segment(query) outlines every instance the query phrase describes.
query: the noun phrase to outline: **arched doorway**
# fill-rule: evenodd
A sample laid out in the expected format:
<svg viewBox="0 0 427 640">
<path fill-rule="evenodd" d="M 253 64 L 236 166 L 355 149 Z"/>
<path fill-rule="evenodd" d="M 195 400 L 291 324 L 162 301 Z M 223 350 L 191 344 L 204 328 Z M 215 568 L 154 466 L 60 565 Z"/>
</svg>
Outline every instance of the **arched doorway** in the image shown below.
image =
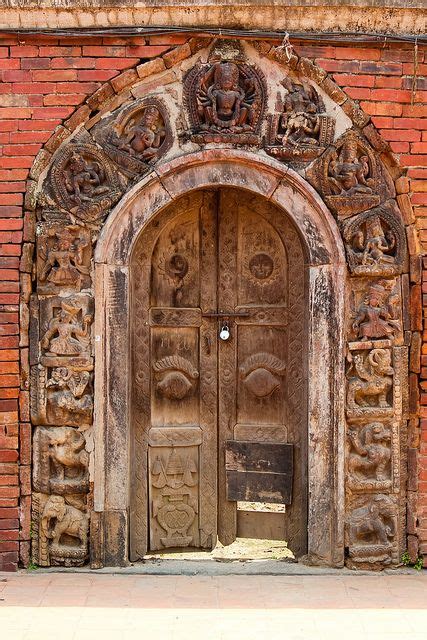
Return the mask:
<svg viewBox="0 0 427 640">
<path fill-rule="evenodd" d="M 131 493 L 130 549 L 131 559 L 138 559 L 146 537 L 149 551 L 189 547 L 214 548 L 217 537 L 227 545 L 239 535 L 254 538 L 283 538 L 298 557 L 307 552 L 307 344 L 308 306 L 306 262 L 301 240 L 292 222 L 273 204 L 256 195 L 237 189 L 222 188 L 188 193 L 164 209 L 140 234 L 133 250 L 130 273 L 131 293 L 130 319 L 131 339 L 131 454 L 135 476 L 145 486 Z M 139 471 L 146 466 L 145 478 Z"/>
<path fill-rule="evenodd" d="M 269 465 L 276 455 L 279 465 L 274 472 L 286 475 L 283 455 L 294 462 L 292 498 L 276 495 L 276 500 L 287 501 L 286 534 L 297 556 L 307 552 L 314 562 L 340 566 L 343 562 L 343 392 L 343 294 L 346 275 L 341 240 L 332 217 L 307 183 L 281 164 L 240 151 L 213 150 L 180 158 L 161 167 L 142 182 L 113 211 L 101 234 L 95 256 L 97 313 L 95 343 L 97 380 L 94 509 L 104 520 L 103 557 L 106 564 L 118 564 L 144 556 L 149 543 L 152 549 L 181 545 L 209 547 L 215 544 L 217 521 L 219 538 L 230 543 L 246 517 L 256 533 L 270 526 L 267 516 L 241 516 L 236 505 L 242 495 L 257 497 L 256 486 L 263 488 Z M 265 469 L 250 467 L 251 447 L 271 444 Z M 219 338 L 223 323 L 227 324 L 230 340 Z M 273 275 L 274 287 L 261 285 Z M 239 474 L 242 457 L 246 460 L 245 473 Z M 239 443 L 249 443 L 244 451 Z"/>
</svg>

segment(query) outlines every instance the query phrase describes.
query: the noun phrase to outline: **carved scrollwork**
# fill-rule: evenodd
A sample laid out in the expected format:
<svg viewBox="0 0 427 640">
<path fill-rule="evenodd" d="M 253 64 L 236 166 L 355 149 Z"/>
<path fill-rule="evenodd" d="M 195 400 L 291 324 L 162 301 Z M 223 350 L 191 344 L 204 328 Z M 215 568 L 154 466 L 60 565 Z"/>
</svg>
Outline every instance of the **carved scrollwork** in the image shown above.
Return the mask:
<svg viewBox="0 0 427 640">
<path fill-rule="evenodd" d="M 191 129 L 191 139 L 200 144 L 211 142 L 227 142 L 241 144 L 256 145 L 260 143 L 259 130 L 265 106 L 266 93 L 264 77 L 259 70 L 243 61 L 240 51 L 233 52 L 231 57 L 229 51 L 223 48 L 215 51 L 207 64 L 198 64 L 187 74 L 184 84 L 184 98 L 189 114 Z"/>
<path fill-rule="evenodd" d="M 119 199 L 122 193 L 122 187 L 117 174 L 113 169 L 102 152 L 94 145 L 84 142 L 76 142 L 60 149 L 50 172 L 50 185 L 55 199 L 63 209 L 67 211 L 75 218 L 87 223 L 98 224 L 104 219 L 112 205 Z"/>
<path fill-rule="evenodd" d="M 387 276 L 399 274 L 402 270 L 405 256 L 406 242 L 403 226 L 396 207 L 391 205 L 387 207 L 381 207 L 360 215 L 343 225 L 343 233 L 349 266 L 354 275 L 372 275 Z"/>
<path fill-rule="evenodd" d="M 324 152 L 326 147 L 333 142 L 335 127 L 335 121 L 326 115 L 323 101 L 313 86 L 307 83 L 296 83 L 290 77 L 286 77 L 282 82 L 287 91 L 283 101 L 282 111 L 270 117 L 268 130 L 266 152 L 273 156 L 291 161 L 295 164 L 304 163 L 318 157 Z"/>
<path fill-rule="evenodd" d="M 280 376 L 285 374 L 286 367 L 285 363 L 275 356 L 268 353 L 259 353 L 248 357 L 242 364 L 239 369 L 240 376 L 243 381 L 243 383 L 250 393 L 261 399 L 269 397 L 281 386 Z"/>
<path fill-rule="evenodd" d="M 158 98 L 149 98 L 134 101 L 95 126 L 92 133 L 94 138 L 102 147 L 104 151 L 120 168 L 129 178 L 141 175 L 165 153 L 171 145 L 172 136 L 165 106 Z"/>
<path fill-rule="evenodd" d="M 345 218 L 375 207 L 388 198 L 394 195 L 393 189 L 387 181 L 385 174 L 370 146 L 354 130 L 345 134 L 308 169 L 307 174 L 309 180 L 324 199 L 329 208 L 341 217 Z"/>
<path fill-rule="evenodd" d="M 199 373 L 195 367 L 186 359 L 180 356 L 169 356 L 157 361 L 153 364 L 154 371 L 160 378 L 156 385 L 157 391 L 162 395 L 171 400 L 181 400 L 188 395 L 195 385 L 195 381 L 199 378 Z"/>
</svg>

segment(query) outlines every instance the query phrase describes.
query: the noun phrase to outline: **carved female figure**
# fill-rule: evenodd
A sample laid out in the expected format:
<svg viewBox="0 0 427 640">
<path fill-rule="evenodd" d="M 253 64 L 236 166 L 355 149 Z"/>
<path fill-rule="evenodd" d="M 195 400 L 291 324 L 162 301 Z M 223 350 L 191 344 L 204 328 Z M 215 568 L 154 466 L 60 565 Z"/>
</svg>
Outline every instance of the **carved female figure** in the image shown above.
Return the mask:
<svg viewBox="0 0 427 640">
<path fill-rule="evenodd" d="M 333 193 L 337 195 L 344 195 L 348 196 L 360 194 L 372 194 L 372 179 L 368 177 L 370 172 L 369 163 L 369 158 L 365 155 L 358 156 L 357 141 L 350 139 L 344 143 L 339 154 L 335 150 L 332 155 L 329 166 L 328 171 L 329 182 Z"/>
<path fill-rule="evenodd" d="M 40 282 L 47 281 L 59 286 L 75 286 L 79 282 L 81 274 L 88 275 L 89 269 L 82 264 L 82 251 L 88 244 L 88 240 L 85 239 L 75 245 L 75 238 L 65 230 L 48 252 L 44 266 L 40 275 Z"/>
<path fill-rule="evenodd" d="M 42 347 L 50 350 L 50 353 L 57 355 L 79 355 L 87 348 L 89 329 L 92 319 L 89 315 L 83 317 L 83 328 L 75 321 L 75 316 L 80 309 L 67 305 L 64 300 L 61 305 L 61 310 L 58 316 L 51 319 L 48 329 L 41 342 Z"/>
<path fill-rule="evenodd" d="M 126 126 L 124 139 L 120 140 L 118 147 L 126 150 L 132 155 L 136 155 L 146 159 L 152 158 L 158 151 L 166 134 L 164 127 L 161 126 L 162 117 L 156 106 L 148 106 L 143 112 L 142 116 L 139 122 L 132 118 Z"/>
<path fill-rule="evenodd" d="M 100 164 L 96 162 L 90 163 L 81 155 L 77 153 L 73 153 L 64 174 L 65 186 L 70 195 L 70 199 L 79 205 L 83 202 L 88 202 L 93 197 L 109 191 L 109 187 L 103 185 L 105 178 L 105 174 Z"/>
<path fill-rule="evenodd" d="M 384 299 L 387 294 L 385 287 L 378 283 L 370 286 L 365 300 L 359 308 L 355 319 L 353 323 L 353 330 L 363 341 L 375 338 L 379 338 L 392 336 L 395 330 L 399 329 L 399 322 L 393 318 L 392 300 L 390 298 L 387 305 L 384 304 Z"/>
</svg>

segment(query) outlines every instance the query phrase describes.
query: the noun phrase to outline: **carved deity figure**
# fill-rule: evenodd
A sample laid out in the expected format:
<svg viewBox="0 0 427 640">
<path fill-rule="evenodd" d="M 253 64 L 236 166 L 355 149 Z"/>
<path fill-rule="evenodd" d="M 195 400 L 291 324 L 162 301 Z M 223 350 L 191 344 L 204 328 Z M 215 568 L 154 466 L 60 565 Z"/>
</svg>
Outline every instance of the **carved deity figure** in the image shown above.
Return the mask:
<svg viewBox="0 0 427 640">
<path fill-rule="evenodd" d="M 162 116 L 156 106 L 151 105 L 143 109 L 141 119 L 131 118 L 125 127 L 122 135 L 117 144 L 121 150 L 125 150 L 131 154 L 147 160 L 156 155 L 165 137 L 166 133 Z"/>
<path fill-rule="evenodd" d="M 61 309 L 58 315 L 52 318 L 49 323 L 49 327 L 42 339 L 41 346 L 45 349 L 49 350 L 49 354 L 61 356 L 74 356 L 79 355 L 87 349 L 89 342 L 89 327 L 93 318 L 89 315 L 84 316 L 81 322 L 76 318 L 81 310 L 81 305 L 68 302 L 64 300 L 61 303 Z"/>
<path fill-rule="evenodd" d="M 390 429 L 381 423 L 372 423 L 360 428 L 350 429 L 348 436 L 352 446 L 353 451 L 349 454 L 348 465 L 349 472 L 352 476 L 362 482 L 371 479 L 378 481 L 385 481 L 389 479 L 388 469 L 391 457 L 390 444 L 391 436 Z"/>
<path fill-rule="evenodd" d="M 394 263 L 395 258 L 392 254 L 396 243 L 395 235 L 391 229 L 384 232 L 380 218 L 376 216 L 366 221 L 366 233 L 361 228 L 353 234 L 351 241 L 351 247 L 355 256 L 357 257 L 357 262 L 362 265 L 373 265 L 390 264 Z"/>
<path fill-rule="evenodd" d="M 281 83 L 289 90 L 284 100 L 283 113 L 280 119 L 278 138 L 281 140 L 284 147 L 286 144 L 295 145 L 301 144 L 306 145 L 319 145 L 320 119 L 318 113 L 319 109 L 318 104 L 318 97 L 314 88 L 307 84 L 300 84 L 294 83 L 288 78 Z"/>
<path fill-rule="evenodd" d="M 369 156 L 358 153 L 358 148 L 357 141 L 352 138 L 348 138 L 343 144 L 339 152 L 334 150 L 329 163 L 328 176 L 331 192 L 336 195 L 340 195 L 351 196 L 363 194 L 372 194 L 373 180 L 370 176 Z"/>
<path fill-rule="evenodd" d="M 226 129 L 231 132 L 236 133 L 252 130 L 253 112 L 253 104 L 256 92 L 249 81 L 245 90 L 240 83 L 240 74 L 238 65 L 232 62 L 219 62 L 211 66 L 203 78 L 198 94 L 198 105 L 199 115 L 203 123 L 201 128 L 205 130 L 222 131 Z"/>
<path fill-rule="evenodd" d="M 348 389 L 348 405 L 349 409 L 380 407 L 378 408 L 388 408 L 391 406 L 387 400 L 387 396 L 392 386 L 393 381 L 392 377 L 394 373 L 391 363 L 391 351 L 387 349 L 373 349 L 366 354 L 359 353 L 354 356 L 353 363 L 356 375 L 349 378 Z"/>
<path fill-rule="evenodd" d="M 61 415 L 69 424 L 91 423 L 93 408 L 93 401 L 90 393 L 85 393 L 90 380 L 90 371 L 75 371 L 65 367 L 57 367 L 52 370 L 51 377 L 46 383 L 46 387 L 50 390 L 48 394 L 48 405 L 47 409 L 48 415 L 57 422 L 61 422 Z"/>
<path fill-rule="evenodd" d="M 378 495 L 374 497 L 366 504 L 353 510 L 350 517 L 349 524 L 349 541 L 350 545 L 366 545 L 372 547 L 379 545 L 383 547 L 389 546 L 396 532 L 396 528 L 395 517 L 392 506 L 387 499 L 387 496 Z"/>
<path fill-rule="evenodd" d="M 41 259 L 45 261 L 39 277 L 40 282 L 49 282 L 58 286 L 72 286 L 77 287 L 82 275 L 89 275 L 89 267 L 84 265 L 84 251 L 91 241 L 85 232 L 81 232 L 80 238 L 75 236 L 67 229 L 60 232 L 50 229 L 46 239 L 40 241 L 39 248 L 39 254 Z"/>
<path fill-rule="evenodd" d="M 52 476 L 54 481 L 63 482 L 68 479 L 72 485 L 81 482 L 86 482 L 87 478 L 89 462 L 89 455 L 85 449 L 85 439 L 82 433 L 72 428 L 64 427 L 53 430 L 49 435 L 49 456 L 52 462 L 53 470 Z"/>
<path fill-rule="evenodd" d="M 84 202 L 89 202 L 95 196 L 100 195 L 109 191 L 109 187 L 105 183 L 106 178 L 105 173 L 100 163 L 88 160 L 78 153 L 73 153 L 64 172 L 64 181 L 66 189 L 70 196 L 70 200 L 75 204 L 79 206 Z"/>
<path fill-rule="evenodd" d="M 382 284 L 377 283 L 370 286 L 365 299 L 359 308 L 353 323 L 353 329 L 357 336 L 363 341 L 375 338 L 389 337 L 393 336 L 394 331 L 399 329 L 400 325 L 398 320 L 394 319 L 394 311 L 396 300 L 396 296 L 392 296 Z M 387 302 L 384 301 L 387 297 Z"/>
</svg>

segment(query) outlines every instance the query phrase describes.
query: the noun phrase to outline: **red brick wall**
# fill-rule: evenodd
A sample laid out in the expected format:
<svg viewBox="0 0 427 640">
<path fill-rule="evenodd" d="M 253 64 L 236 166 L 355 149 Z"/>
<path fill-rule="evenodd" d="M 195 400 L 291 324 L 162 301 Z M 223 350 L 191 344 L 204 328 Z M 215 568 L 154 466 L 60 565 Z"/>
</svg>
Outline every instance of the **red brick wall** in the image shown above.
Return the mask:
<svg viewBox="0 0 427 640">
<path fill-rule="evenodd" d="M 29 560 L 30 520 L 30 473 L 31 451 L 28 398 L 28 345 L 24 335 L 19 339 L 19 302 L 27 302 L 31 289 L 32 249 L 35 233 L 33 214 L 25 213 L 24 196 L 28 174 L 37 151 L 49 140 L 56 128 L 80 108 L 80 115 L 89 115 L 90 107 L 81 105 L 102 85 L 133 66 L 163 53 L 173 46 L 185 42 L 186 38 L 178 36 L 158 37 L 108 38 L 0 37 L 0 258 L 0 570 L 14 570 L 20 560 L 25 565 Z M 399 158 L 401 166 L 407 169 L 407 179 L 400 180 L 400 204 L 407 221 L 415 220 L 421 242 L 427 245 L 427 53 L 419 48 L 414 81 L 414 49 L 410 46 L 323 46 L 299 44 L 294 46 L 300 55 L 315 59 L 352 98 L 357 100 Z M 421 363 L 421 409 L 418 405 L 418 362 L 412 365 L 410 448 L 409 463 L 410 514 L 408 529 L 412 555 L 417 553 L 417 534 L 420 538 L 420 552 L 427 555 L 427 332 Z M 421 286 L 421 279 L 412 296 L 413 329 L 421 329 L 420 305 L 422 285 L 424 306 L 427 310 L 427 258 Z M 20 323 L 25 327 L 29 320 L 23 312 Z M 417 412 L 421 417 L 419 429 Z"/>
</svg>

